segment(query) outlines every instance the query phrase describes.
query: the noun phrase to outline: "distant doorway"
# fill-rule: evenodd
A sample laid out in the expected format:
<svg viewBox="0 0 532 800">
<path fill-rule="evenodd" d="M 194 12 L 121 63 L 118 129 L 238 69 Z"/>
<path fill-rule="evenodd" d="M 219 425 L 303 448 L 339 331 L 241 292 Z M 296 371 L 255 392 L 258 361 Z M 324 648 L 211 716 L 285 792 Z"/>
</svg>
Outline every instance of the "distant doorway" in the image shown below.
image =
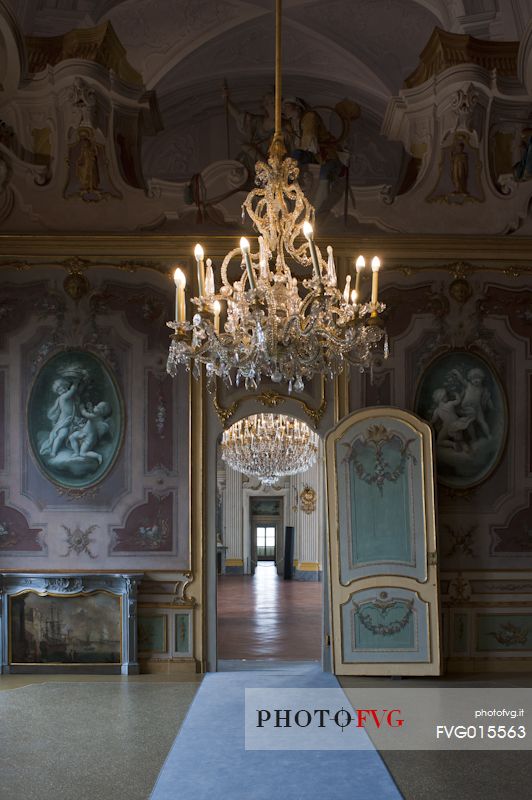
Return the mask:
<svg viewBox="0 0 532 800">
<path fill-rule="evenodd" d="M 272 562 L 275 560 L 275 556 L 277 532 L 277 526 L 272 524 L 254 524 L 254 533 L 256 548 L 257 561 Z"/>
<path fill-rule="evenodd" d="M 283 546 L 284 540 L 283 533 L 284 511 L 282 498 L 272 495 L 263 494 L 256 496 L 252 494 L 249 498 L 249 531 L 250 545 L 249 549 L 250 555 L 250 573 L 254 573 L 258 563 L 265 560 L 274 562 L 278 573 L 282 573 L 283 559 Z"/>
</svg>

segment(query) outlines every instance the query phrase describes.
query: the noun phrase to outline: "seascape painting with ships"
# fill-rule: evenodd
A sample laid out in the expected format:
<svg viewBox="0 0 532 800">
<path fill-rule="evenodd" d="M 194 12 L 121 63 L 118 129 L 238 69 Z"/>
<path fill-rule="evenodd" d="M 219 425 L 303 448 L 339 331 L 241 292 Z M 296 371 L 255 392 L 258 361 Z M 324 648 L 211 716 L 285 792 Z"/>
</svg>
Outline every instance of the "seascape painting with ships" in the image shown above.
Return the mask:
<svg viewBox="0 0 532 800">
<path fill-rule="evenodd" d="M 15 664 L 121 664 L 121 613 L 119 596 L 102 591 L 84 595 L 68 596 L 40 595 L 34 592 L 25 592 L 11 598 L 10 663 Z"/>
</svg>

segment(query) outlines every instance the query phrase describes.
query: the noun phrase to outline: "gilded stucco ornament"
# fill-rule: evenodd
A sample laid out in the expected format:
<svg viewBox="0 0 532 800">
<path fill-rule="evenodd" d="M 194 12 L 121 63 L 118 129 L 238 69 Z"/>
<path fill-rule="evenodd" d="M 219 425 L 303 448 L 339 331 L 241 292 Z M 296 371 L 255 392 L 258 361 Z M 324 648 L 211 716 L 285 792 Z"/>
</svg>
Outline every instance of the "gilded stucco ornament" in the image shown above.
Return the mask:
<svg viewBox="0 0 532 800">
<path fill-rule="evenodd" d="M 300 507 L 303 512 L 309 515 L 315 511 L 317 502 L 317 494 L 315 490 L 311 487 L 307 485 L 303 489 L 300 494 L 299 501 L 300 499 Z"/>
<path fill-rule="evenodd" d="M 64 291 L 69 295 L 74 302 L 78 303 L 80 299 L 88 293 L 90 289 L 90 283 L 83 273 L 76 269 L 71 269 L 63 282 Z"/>
<path fill-rule="evenodd" d="M 464 277 L 459 277 L 452 281 L 449 287 L 449 294 L 453 300 L 462 305 L 468 301 L 472 294 L 472 289 L 470 284 Z"/>
</svg>

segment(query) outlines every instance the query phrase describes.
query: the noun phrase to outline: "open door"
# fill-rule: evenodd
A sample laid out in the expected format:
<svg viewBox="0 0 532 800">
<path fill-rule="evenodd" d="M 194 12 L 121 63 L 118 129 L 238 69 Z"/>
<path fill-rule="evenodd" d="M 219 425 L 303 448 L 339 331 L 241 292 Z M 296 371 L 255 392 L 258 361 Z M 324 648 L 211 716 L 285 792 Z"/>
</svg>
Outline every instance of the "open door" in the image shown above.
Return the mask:
<svg viewBox="0 0 532 800">
<path fill-rule="evenodd" d="M 415 416 L 399 409 L 379 407 L 360 410 L 343 419 L 326 437 L 326 456 L 329 526 L 329 567 L 334 673 L 341 675 L 439 675 L 441 671 L 440 633 L 432 445 L 430 426 Z"/>
</svg>

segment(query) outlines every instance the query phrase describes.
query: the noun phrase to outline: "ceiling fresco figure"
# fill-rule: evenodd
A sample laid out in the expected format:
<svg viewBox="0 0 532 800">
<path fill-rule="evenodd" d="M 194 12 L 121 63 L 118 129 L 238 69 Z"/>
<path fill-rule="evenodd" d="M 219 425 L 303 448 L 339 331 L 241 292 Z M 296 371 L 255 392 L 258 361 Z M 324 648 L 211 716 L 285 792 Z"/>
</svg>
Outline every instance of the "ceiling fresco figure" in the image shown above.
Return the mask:
<svg viewBox="0 0 532 800">
<path fill-rule="evenodd" d="M 255 165 L 258 160 L 267 160 L 267 152 L 274 130 L 274 96 L 273 91 L 268 91 L 262 95 L 260 102 L 261 110 L 258 114 L 240 110 L 231 99 L 229 89 L 224 82 L 223 93 L 227 111 L 236 123 L 237 129 L 242 139 L 240 143 L 241 150 L 236 157 L 247 169 L 249 186 L 253 184 L 255 172 Z"/>
</svg>

